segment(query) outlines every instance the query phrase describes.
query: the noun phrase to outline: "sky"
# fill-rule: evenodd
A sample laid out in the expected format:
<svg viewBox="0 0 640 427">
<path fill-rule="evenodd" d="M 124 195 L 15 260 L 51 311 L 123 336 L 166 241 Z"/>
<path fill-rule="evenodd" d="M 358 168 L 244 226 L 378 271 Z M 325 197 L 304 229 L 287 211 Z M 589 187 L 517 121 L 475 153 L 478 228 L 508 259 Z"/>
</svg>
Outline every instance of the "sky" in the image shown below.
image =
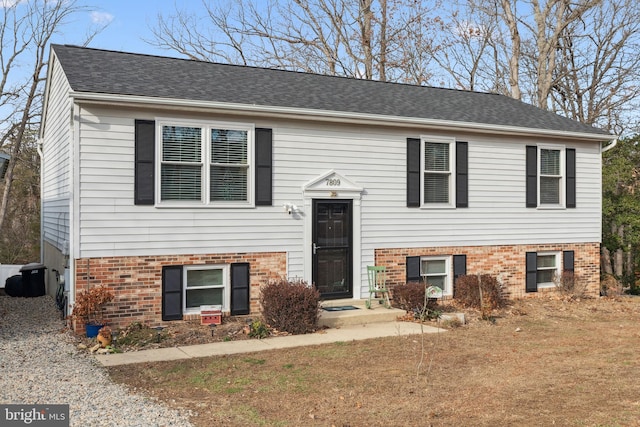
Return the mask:
<svg viewBox="0 0 640 427">
<path fill-rule="evenodd" d="M 108 23 L 107 27 L 93 39 L 88 46 L 103 49 L 170 56 L 177 56 L 177 54 L 151 46 L 142 39 L 152 39 L 150 28 L 154 26 L 160 13 L 166 16 L 174 14 L 176 10 L 174 0 L 97 0 L 90 1 L 82 0 L 77 3 L 89 9 L 74 16 L 74 20 L 63 27 L 63 31 L 52 38 L 52 43 L 82 45 L 85 39 L 89 28 Z M 200 0 L 175 0 L 182 7 L 188 5 L 190 12 L 202 7 Z"/>
</svg>

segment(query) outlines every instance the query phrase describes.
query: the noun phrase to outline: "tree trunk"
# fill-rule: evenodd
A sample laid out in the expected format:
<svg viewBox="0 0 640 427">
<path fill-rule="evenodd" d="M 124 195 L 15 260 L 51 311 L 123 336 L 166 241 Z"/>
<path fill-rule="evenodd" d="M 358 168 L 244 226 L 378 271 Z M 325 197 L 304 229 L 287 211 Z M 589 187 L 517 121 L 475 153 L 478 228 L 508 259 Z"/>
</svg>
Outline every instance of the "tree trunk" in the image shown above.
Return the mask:
<svg viewBox="0 0 640 427">
<path fill-rule="evenodd" d="M 621 249 L 617 249 L 614 254 L 614 275 L 618 278 L 619 278 L 623 277 L 624 273 L 624 251 Z"/>
<path fill-rule="evenodd" d="M 601 249 L 601 268 L 602 272 L 606 274 L 611 275 L 613 274 L 610 251 L 604 246 L 602 246 Z"/>
<path fill-rule="evenodd" d="M 521 99 L 521 92 L 519 84 L 519 74 L 521 51 L 521 40 L 518 28 L 518 24 L 513 12 L 511 5 L 510 0 L 502 0 L 501 4 L 504 12 L 504 18 L 509 28 L 511 40 L 511 50 L 509 62 L 509 83 L 512 98 Z"/>
</svg>

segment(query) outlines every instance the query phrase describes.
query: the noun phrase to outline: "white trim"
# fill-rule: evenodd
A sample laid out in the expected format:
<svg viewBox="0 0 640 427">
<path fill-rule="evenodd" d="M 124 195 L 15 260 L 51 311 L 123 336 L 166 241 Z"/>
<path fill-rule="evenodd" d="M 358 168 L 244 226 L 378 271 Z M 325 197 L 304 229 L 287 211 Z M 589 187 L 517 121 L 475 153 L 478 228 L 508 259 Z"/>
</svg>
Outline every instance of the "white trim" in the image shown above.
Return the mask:
<svg viewBox="0 0 640 427">
<path fill-rule="evenodd" d="M 438 136 L 427 136 L 421 136 L 420 155 L 420 166 L 421 170 L 420 179 L 420 207 L 423 209 L 455 209 L 456 191 L 456 172 L 455 168 L 456 162 L 456 142 L 455 138 Z M 435 143 L 448 144 L 449 148 L 449 203 L 425 203 L 425 191 L 424 187 L 425 173 L 425 143 Z"/>
<path fill-rule="evenodd" d="M 442 296 L 453 296 L 453 283 L 452 256 L 449 255 L 445 256 L 420 256 L 420 276 L 426 278 L 427 274 L 423 274 L 422 267 L 423 261 L 445 261 L 445 288 L 442 293 Z"/>
<path fill-rule="evenodd" d="M 251 123 L 210 120 L 201 120 L 179 119 L 158 116 L 155 120 L 156 131 L 155 152 L 155 208 L 253 208 L 255 204 L 254 178 L 255 166 L 253 161 L 255 142 L 255 125 Z M 162 126 L 174 126 L 197 127 L 201 129 L 202 142 L 201 149 L 201 161 L 203 165 L 201 181 L 201 201 L 161 201 L 161 195 L 162 137 Z M 209 146 L 211 129 L 223 129 L 247 131 L 247 201 L 210 201 L 210 195 L 211 184 L 209 174 L 210 169 Z"/>
<path fill-rule="evenodd" d="M 537 208 L 541 210 L 550 209 L 566 209 L 566 149 L 565 145 L 559 144 L 552 145 L 550 144 L 537 144 Z M 542 165 L 541 152 L 542 150 L 559 151 L 560 155 L 559 163 L 560 169 L 559 194 L 559 204 L 545 204 L 541 203 L 541 179 L 542 175 L 541 170 Z"/>
<path fill-rule="evenodd" d="M 216 289 L 223 288 L 223 297 L 222 312 L 230 312 L 230 299 L 231 291 L 229 279 L 230 266 L 226 264 L 199 264 L 195 265 L 184 265 L 183 268 L 182 309 L 184 314 L 200 314 L 200 308 L 186 308 L 187 278 L 188 271 L 197 270 L 222 270 L 222 286 L 210 286 L 198 288 L 190 288 L 193 289 Z"/>
<path fill-rule="evenodd" d="M 315 120 L 348 123 L 357 123 L 407 127 L 408 126 L 425 126 L 433 129 L 452 130 L 468 129 L 483 133 L 516 135 L 521 136 L 540 136 L 599 141 L 607 141 L 611 140 L 611 135 L 607 134 L 529 128 L 514 126 L 496 125 L 458 121 L 359 113 L 286 107 L 266 106 L 243 104 L 154 97 L 106 94 L 70 91 L 68 95 L 76 100 L 99 104 L 138 105 L 152 105 L 156 107 L 165 109 L 202 110 L 250 115 L 261 114 L 272 117 L 307 118 L 311 117 Z"/>
<path fill-rule="evenodd" d="M 362 258 L 361 247 L 362 234 L 361 227 L 361 199 L 364 189 L 355 183 L 334 170 L 330 170 L 302 186 L 304 210 L 307 214 L 303 215 L 304 221 L 303 273 L 303 278 L 308 284 L 312 285 L 312 249 L 313 239 L 312 235 L 313 225 L 313 199 L 319 199 L 352 200 L 352 277 L 353 299 L 360 299 L 363 284 L 362 279 L 361 262 Z M 335 183 L 339 185 L 329 185 L 331 179 Z"/>
<path fill-rule="evenodd" d="M 537 257 L 546 256 L 555 256 L 555 275 L 559 275 L 561 271 L 560 260 L 561 251 L 547 251 L 545 252 L 537 252 Z M 536 277 L 536 284 L 538 288 L 552 288 L 556 286 L 553 280 L 550 282 L 538 283 Z M 536 260 L 536 274 L 541 270 Z M 543 270 L 551 270 L 551 268 L 543 268 Z"/>
</svg>

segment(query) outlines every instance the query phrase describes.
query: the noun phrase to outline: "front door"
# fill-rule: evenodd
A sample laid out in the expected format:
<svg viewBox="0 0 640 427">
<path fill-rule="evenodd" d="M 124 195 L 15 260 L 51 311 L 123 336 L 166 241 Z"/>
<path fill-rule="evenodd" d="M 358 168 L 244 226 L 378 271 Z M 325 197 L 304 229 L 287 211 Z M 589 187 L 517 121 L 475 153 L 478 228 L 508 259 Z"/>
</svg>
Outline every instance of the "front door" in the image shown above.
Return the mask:
<svg viewBox="0 0 640 427">
<path fill-rule="evenodd" d="M 313 283 L 320 293 L 322 299 L 332 299 L 352 297 L 352 200 L 313 200 L 313 247 L 312 251 L 313 257 L 312 267 Z"/>
</svg>

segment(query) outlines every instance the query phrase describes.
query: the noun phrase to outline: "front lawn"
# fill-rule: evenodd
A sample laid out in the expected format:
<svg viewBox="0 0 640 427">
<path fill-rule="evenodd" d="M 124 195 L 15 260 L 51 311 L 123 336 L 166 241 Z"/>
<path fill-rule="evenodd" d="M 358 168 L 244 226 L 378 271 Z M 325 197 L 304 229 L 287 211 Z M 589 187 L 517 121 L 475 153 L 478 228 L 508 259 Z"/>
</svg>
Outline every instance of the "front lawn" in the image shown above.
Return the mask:
<svg viewBox="0 0 640 427">
<path fill-rule="evenodd" d="M 390 426 L 627 426 L 640 424 L 640 296 L 614 299 L 593 299 L 570 301 L 554 298 L 519 300 L 492 320 L 473 320 L 469 325 L 438 334 L 378 339 L 230 356 L 122 366 L 108 369 L 113 379 L 157 397 L 172 406 L 191 409 L 194 414 L 192 421 L 197 426 Z"/>
</svg>

